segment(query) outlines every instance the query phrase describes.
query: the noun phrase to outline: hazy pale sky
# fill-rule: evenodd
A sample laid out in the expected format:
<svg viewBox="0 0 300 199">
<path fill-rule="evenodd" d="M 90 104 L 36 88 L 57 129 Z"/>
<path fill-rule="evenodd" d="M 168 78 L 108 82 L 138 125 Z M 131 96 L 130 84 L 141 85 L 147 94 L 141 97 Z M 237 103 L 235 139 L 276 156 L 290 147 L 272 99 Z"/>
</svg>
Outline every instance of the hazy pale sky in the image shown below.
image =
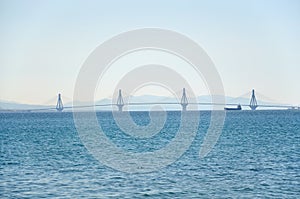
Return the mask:
<svg viewBox="0 0 300 199">
<path fill-rule="evenodd" d="M 153 27 L 173 30 L 188 36 L 199 44 L 206 51 L 213 61 L 222 79 L 226 95 L 233 96 L 238 96 L 249 91 L 253 88 L 271 98 L 285 103 L 300 104 L 300 36 L 300 1 L 295 0 L 269 1 L 213 1 L 153 0 L 149 1 L 131 0 L 119 1 L 115 0 L 105 1 L 71 1 L 0 0 L 0 99 L 20 102 L 41 104 L 52 98 L 60 91 L 64 96 L 72 97 L 76 78 L 81 66 L 90 53 L 99 45 L 106 40 L 119 33 L 138 28 Z M 107 91 L 97 97 L 109 97 L 111 93 Z M 199 88 L 199 95 L 204 94 Z"/>
</svg>

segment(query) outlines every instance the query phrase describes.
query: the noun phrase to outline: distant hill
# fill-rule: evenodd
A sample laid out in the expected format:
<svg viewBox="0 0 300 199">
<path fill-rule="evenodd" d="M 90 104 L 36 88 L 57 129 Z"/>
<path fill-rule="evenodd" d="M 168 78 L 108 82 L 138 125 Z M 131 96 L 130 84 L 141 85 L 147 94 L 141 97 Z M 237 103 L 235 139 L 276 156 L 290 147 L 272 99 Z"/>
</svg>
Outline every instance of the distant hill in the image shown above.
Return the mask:
<svg viewBox="0 0 300 199">
<path fill-rule="evenodd" d="M 13 102 L 2 100 L 0 100 L 0 111 L 15 110 L 24 110 L 35 109 L 48 108 L 51 106 L 37 105 L 25 104 L 21 103 Z"/>
</svg>

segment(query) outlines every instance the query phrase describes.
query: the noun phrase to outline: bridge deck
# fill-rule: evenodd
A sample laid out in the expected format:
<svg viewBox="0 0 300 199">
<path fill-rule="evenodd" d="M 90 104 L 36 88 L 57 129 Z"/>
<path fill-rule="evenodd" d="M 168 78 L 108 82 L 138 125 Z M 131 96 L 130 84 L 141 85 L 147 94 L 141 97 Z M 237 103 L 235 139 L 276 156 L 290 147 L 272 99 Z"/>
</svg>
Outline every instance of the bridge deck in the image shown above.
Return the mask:
<svg viewBox="0 0 300 199">
<path fill-rule="evenodd" d="M 124 103 L 125 106 L 134 106 L 153 105 L 181 105 L 181 103 L 179 102 L 134 102 L 130 103 Z M 65 106 L 64 109 L 69 109 L 86 108 L 99 107 L 103 107 L 118 106 L 118 104 L 112 103 L 108 104 L 92 104 L 88 105 L 70 106 Z M 202 102 L 196 103 L 188 103 L 188 105 L 193 105 L 212 106 L 225 106 L 223 107 L 230 106 L 237 106 L 238 104 L 236 103 L 218 103 Z M 291 105 L 283 105 L 269 104 L 264 104 L 262 105 L 258 105 L 258 107 L 267 108 L 284 108 L 291 109 L 293 108 L 300 109 L 300 107 L 296 107 Z M 54 107 L 51 107 L 47 108 L 34 109 L 24 110 L 20 110 L 23 111 L 41 111 L 52 110 L 56 110 L 56 108 Z M 248 107 L 251 105 L 247 104 L 240 104 L 240 105 L 244 107 Z"/>
</svg>

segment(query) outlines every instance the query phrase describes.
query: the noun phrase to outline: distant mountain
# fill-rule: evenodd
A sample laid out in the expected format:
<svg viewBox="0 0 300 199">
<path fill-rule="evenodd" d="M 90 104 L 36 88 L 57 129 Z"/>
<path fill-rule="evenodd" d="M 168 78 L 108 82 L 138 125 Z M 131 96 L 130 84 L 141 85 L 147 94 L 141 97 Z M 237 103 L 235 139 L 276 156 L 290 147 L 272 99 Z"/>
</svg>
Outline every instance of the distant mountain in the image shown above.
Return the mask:
<svg viewBox="0 0 300 199">
<path fill-rule="evenodd" d="M 48 108 L 51 106 L 37 105 L 26 104 L 14 102 L 2 100 L 0 100 L 0 111 L 6 111 L 11 110 L 9 111 L 18 110 L 22 110 L 37 109 Z"/>
</svg>

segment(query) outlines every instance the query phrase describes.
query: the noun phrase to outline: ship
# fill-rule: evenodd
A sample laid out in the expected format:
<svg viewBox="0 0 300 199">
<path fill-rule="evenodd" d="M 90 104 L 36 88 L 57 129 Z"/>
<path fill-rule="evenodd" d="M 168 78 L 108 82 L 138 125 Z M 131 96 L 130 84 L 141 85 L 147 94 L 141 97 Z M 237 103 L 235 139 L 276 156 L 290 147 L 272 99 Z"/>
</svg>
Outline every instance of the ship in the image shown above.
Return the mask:
<svg viewBox="0 0 300 199">
<path fill-rule="evenodd" d="M 224 110 L 229 110 L 227 111 L 236 110 L 242 110 L 242 108 L 240 104 L 239 105 L 238 104 L 236 108 L 231 108 L 225 107 Z"/>
</svg>

